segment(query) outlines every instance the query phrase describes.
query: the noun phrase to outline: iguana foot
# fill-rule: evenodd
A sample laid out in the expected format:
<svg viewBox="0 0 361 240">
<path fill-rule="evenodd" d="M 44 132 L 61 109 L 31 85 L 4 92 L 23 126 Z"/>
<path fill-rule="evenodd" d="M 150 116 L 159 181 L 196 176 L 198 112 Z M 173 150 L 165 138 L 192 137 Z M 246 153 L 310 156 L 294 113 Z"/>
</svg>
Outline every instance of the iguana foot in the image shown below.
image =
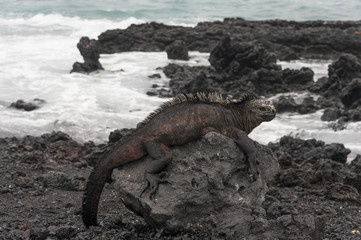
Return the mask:
<svg viewBox="0 0 361 240">
<path fill-rule="evenodd" d="M 259 176 L 259 171 L 258 167 L 259 163 L 257 159 L 255 154 L 253 154 L 248 157 L 249 167 L 249 175 L 250 179 L 252 182 L 256 181 Z"/>
<path fill-rule="evenodd" d="M 160 183 L 170 183 L 166 180 L 163 179 L 168 176 L 168 173 L 164 171 L 163 172 L 156 174 L 154 174 L 146 172 L 144 176 L 145 181 L 145 185 L 142 190 L 140 194 L 140 198 L 144 192 L 149 188 L 150 188 L 149 198 L 152 200 L 157 190 Z"/>
</svg>

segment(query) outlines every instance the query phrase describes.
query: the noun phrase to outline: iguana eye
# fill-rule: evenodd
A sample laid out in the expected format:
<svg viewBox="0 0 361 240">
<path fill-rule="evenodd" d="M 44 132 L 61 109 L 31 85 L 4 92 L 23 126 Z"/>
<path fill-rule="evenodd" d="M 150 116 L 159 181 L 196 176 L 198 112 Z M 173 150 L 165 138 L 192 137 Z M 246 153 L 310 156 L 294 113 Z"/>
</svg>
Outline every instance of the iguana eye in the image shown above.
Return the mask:
<svg viewBox="0 0 361 240">
<path fill-rule="evenodd" d="M 266 107 L 260 107 L 259 110 L 263 112 L 265 112 L 267 110 Z"/>
</svg>

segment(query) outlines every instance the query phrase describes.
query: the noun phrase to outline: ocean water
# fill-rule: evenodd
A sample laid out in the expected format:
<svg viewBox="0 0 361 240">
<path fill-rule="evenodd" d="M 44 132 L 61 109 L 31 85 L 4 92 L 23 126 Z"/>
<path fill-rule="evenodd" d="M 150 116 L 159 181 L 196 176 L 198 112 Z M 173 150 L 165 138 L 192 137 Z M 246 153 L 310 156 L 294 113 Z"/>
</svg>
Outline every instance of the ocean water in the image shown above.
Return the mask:
<svg viewBox="0 0 361 240">
<path fill-rule="evenodd" d="M 187 0 L 161 1 L 80 1 L 58 0 L 49 1 L 41 0 L 0 0 L 0 137 L 32 135 L 40 135 L 46 132 L 61 130 L 68 133 L 76 140 L 82 142 L 91 140 L 98 143 L 105 142 L 110 131 L 118 128 L 133 127 L 163 102 L 167 100 L 145 95 L 153 83 L 161 85 L 167 84 L 168 80 L 161 71 L 156 69 L 174 61 L 168 60 L 165 52 L 151 53 L 132 52 L 109 55 L 101 55 L 100 61 L 106 70 L 88 75 L 76 74 L 69 74 L 73 63 L 82 60 L 76 46 L 81 36 L 95 38 L 106 29 L 125 28 L 132 24 L 154 21 L 175 25 L 193 26 L 202 21 L 220 20 L 226 17 L 242 17 L 248 20 L 275 19 L 298 20 L 360 20 L 361 1 L 357 0 L 342 1 L 330 0 L 309 0 L 299 1 L 295 0 L 191 1 Z M 330 129 L 327 122 L 320 121 L 321 112 L 306 115 L 280 114 L 273 122 L 265 123 L 250 134 L 252 138 L 263 143 L 277 140 L 282 136 L 288 134 L 305 138 L 316 138 L 328 142 L 342 142 L 353 151 L 351 156 L 361 152 L 361 123 L 350 123 L 346 130 L 335 132 Z M 312 67 L 316 74 L 315 80 L 327 74 L 328 61 L 306 61 L 279 62 L 285 68 L 300 68 L 304 66 Z M 11 109 L 9 105 L 19 99 L 29 100 L 39 98 L 47 101 L 40 109 L 30 112 Z M 208 53 L 190 52 L 190 62 L 175 61 L 180 64 L 199 65 L 208 65 Z M 161 74 L 162 79 L 149 79 L 148 76 L 156 73 Z M 302 99 L 303 94 L 296 94 L 297 99 Z"/>
</svg>

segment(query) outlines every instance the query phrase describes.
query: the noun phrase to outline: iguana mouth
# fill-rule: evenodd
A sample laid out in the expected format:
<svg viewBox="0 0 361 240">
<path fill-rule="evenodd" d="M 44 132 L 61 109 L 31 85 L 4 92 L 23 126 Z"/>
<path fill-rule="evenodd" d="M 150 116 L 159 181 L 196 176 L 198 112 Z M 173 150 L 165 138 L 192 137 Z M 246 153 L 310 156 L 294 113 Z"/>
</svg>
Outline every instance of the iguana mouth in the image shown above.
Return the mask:
<svg viewBox="0 0 361 240">
<path fill-rule="evenodd" d="M 276 115 L 276 113 L 265 113 L 261 115 L 262 119 L 265 121 L 271 121 Z"/>
</svg>

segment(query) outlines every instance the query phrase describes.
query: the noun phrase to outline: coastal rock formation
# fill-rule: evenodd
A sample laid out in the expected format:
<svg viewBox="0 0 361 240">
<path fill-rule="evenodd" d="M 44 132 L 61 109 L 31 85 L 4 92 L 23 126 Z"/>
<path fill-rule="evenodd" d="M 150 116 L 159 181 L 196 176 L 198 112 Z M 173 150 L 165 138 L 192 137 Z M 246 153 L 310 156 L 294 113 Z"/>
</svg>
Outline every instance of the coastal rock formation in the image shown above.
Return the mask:
<svg viewBox="0 0 361 240">
<path fill-rule="evenodd" d="M 91 41 L 88 37 L 82 37 L 77 45 L 77 47 L 79 50 L 84 60 L 84 63 L 75 62 L 73 65 L 73 70 L 72 68 L 71 73 L 73 72 L 84 73 L 88 73 L 99 70 L 103 70 L 103 68 L 99 61 L 100 55 L 96 42 L 93 38 Z"/>
<path fill-rule="evenodd" d="M 41 107 L 45 102 L 45 100 L 40 99 L 36 98 L 31 101 L 26 102 L 26 101 L 20 99 L 13 103 L 11 103 L 10 107 L 13 108 L 26 111 L 32 111 L 37 109 Z"/>
<path fill-rule="evenodd" d="M 342 54 L 340 58 L 329 66 L 329 74 L 328 78 L 323 78 L 316 82 L 310 89 L 311 91 L 322 95 L 331 103 L 328 110 L 325 112 L 321 119 L 328 121 L 334 121 L 336 116 L 338 121 L 336 129 L 344 129 L 346 123 L 352 121 L 360 121 L 361 117 L 360 111 L 361 97 L 361 62 L 356 56 L 349 54 Z"/>
<path fill-rule="evenodd" d="M 180 40 L 176 40 L 171 44 L 166 47 L 166 50 L 168 59 L 181 60 L 185 60 L 185 61 L 189 60 L 188 51 L 188 50 L 184 42 Z"/>
<path fill-rule="evenodd" d="M 179 66 L 174 64 L 170 64 L 163 68 L 163 71 L 170 80 L 169 85 L 174 95 L 181 93 L 196 92 L 194 91 L 210 92 L 215 91 L 222 94 L 236 96 L 245 90 L 255 93 L 256 95 L 271 96 L 277 93 L 305 90 L 312 86 L 314 72 L 310 69 L 305 67 L 299 70 L 293 70 L 287 69 L 281 70 L 280 66 L 276 64 L 276 59 L 274 55 L 266 51 L 262 46 L 255 43 L 232 44 L 230 39 L 226 37 L 212 51 L 209 58 L 212 67 L 204 66 L 198 66 L 194 67 L 186 66 Z"/>
<path fill-rule="evenodd" d="M 198 224 L 207 225 L 212 224 L 216 232 L 223 234 L 227 238 L 234 238 L 248 235 L 250 230 L 250 224 L 253 218 L 252 211 L 258 211 L 268 190 L 267 185 L 278 172 L 278 163 L 267 147 L 257 144 L 259 165 L 261 173 L 259 179 L 255 182 L 250 181 L 248 174 L 248 166 L 244 155 L 232 140 L 215 133 L 209 133 L 200 140 L 171 149 L 174 157 L 167 169 L 169 176 L 164 179 L 165 183 L 160 185 L 154 199 L 149 199 L 148 190 L 139 198 L 143 184 L 143 177 L 146 164 L 142 161 L 128 164 L 119 171 L 113 173 L 115 185 L 119 192 L 119 196 L 127 207 L 144 218 L 147 223 L 172 233 L 176 233 L 184 229 L 189 224 Z M 146 162 L 152 161 L 148 156 Z"/>
<path fill-rule="evenodd" d="M 170 26 L 154 22 L 137 25 L 132 25 L 126 29 L 107 30 L 99 36 L 97 42 L 100 53 L 112 53 L 130 51 L 164 51 L 169 44 L 176 40 L 183 40 L 190 51 L 194 51 L 209 52 L 216 47 L 219 41 L 232 32 L 232 41 L 235 43 L 250 42 L 255 40 L 262 44 L 267 50 L 276 54 L 277 59 L 284 60 L 293 60 L 301 58 L 330 59 L 337 59 L 341 53 L 350 53 L 361 58 L 361 40 L 359 33 L 361 21 L 309 21 L 301 22 L 278 20 L 252 21 L 247 21 L 241 18 L 227 18 L 222 21 L 208 22 L 203 22 L 194 27 L 190 27 Z"/>
</svg>

